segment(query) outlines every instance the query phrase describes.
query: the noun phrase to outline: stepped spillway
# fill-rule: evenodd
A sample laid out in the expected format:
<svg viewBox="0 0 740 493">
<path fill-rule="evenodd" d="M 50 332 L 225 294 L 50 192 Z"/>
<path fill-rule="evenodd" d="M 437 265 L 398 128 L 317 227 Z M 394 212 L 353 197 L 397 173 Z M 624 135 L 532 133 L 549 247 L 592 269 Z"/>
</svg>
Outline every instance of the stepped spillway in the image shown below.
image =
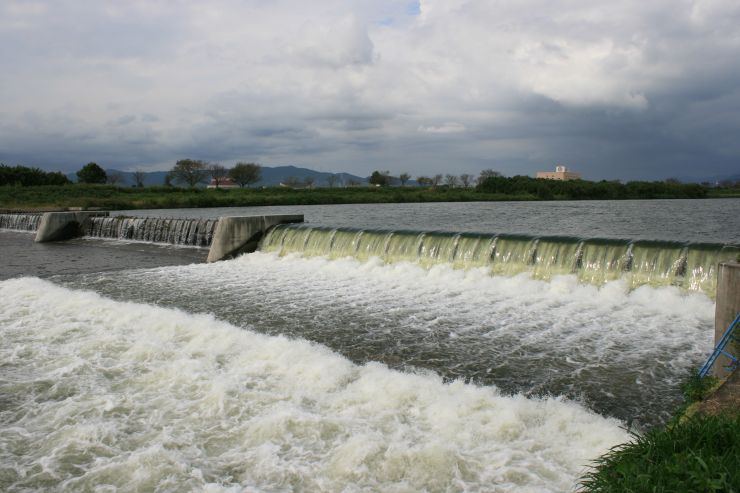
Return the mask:
<svg viewBox="0 0 740 493">
<path fill-rule="evenodd" d="M 260 250 L 282 254 L 297 253 L 307 256 L 326 256 L 330 258 L 353 257 L 364 261 L 376 256 L 387 263 L 413 262 L 427 267 L 438 264 L 448 264 L 461 269 L 486 268 L 494 275 L 514 275 L 527 272 L 537 279 L 548 280 L 556 275 L 573 274 L 582 282 L 600 285 L 610 280 L 625 279 L 633 289 L 645 284 L 656 286 L 674 285 L 690 291 L 701 291 L 714 298 L 717 263 L 735 258 L 740 251 L 740 246 L 736 245 L 602 239 L 587 239 L 564 237 L 538 237 L 534 236 L 431 232 L 338 229 L 297 225 L 280 225 L 271 229 L 262 242 Z"/>
</svg>

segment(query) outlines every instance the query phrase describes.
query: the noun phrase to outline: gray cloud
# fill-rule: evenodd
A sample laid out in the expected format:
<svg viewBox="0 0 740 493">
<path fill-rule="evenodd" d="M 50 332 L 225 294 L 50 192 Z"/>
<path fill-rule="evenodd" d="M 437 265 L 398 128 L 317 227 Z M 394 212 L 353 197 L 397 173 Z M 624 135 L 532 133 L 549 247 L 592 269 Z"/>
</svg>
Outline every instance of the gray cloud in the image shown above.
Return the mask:
<svg viewBox="0 0 740 493">
<path fill-rule="evenodd" d="M 589 178 L 623 179 L 718 175 L 740 173 L 739 112 L 740 108 L 740 39 L 734 34 L 740 22 L 740 6 L 733 0 L 591 2 L 587 4 L 533 0 L 491 3 L 483 0 L 422 0 L 418 6 L 389 0 L 325 0 L 308 4 L 296 1 L 134 2 L 25 1 L 7 0 L 0 5 L 0 44 L 14 47 L 0 53 L 0 161 L 72 171 L 92 159 L 108 167 L 165 169 L 184 156 L 228 163 L 252 159 L 268 164 L 293 164 L 365 174 L 379 168 L 421 174 L 473 172 L 492 166 L 508 174 L 529 174 L 560 162 L 571 165 Z"/>
</svg>

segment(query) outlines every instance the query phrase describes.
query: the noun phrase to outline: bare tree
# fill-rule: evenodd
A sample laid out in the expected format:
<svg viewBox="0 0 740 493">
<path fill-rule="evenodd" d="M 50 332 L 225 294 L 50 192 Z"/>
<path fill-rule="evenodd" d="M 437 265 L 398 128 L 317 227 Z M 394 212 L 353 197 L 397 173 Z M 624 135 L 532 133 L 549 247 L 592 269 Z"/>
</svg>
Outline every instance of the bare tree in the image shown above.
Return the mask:
<svg viewBox="0 0 740 493">
<path fill-rule="evenodd" d="M 329 187 L 332 188 L 337 184 L 339 180 L 339 176 L 336 174 L 330 174 L 327 178 L 326 180 Z"/>
<path fill-rule="evenodd" d="M 133 177 L 136 188 L 140 188 L 144 187 L 145 172 L 144 172 L 140 170 L 137 170 L 133 172 Z"/>
<path fill-rule="evenodd" d="M 229 172 L 229 176 L 241 187 L 248 186 L 259 181 L 261 178 L 261 166 L 254 163 L 250 163 L 238 162 Z"/>
<path fill-rule="evenodd" d="M 306 188 L 313 188 L 314 182 L 315 184 L 315 177 L 311 176 L 305 176 L 303 180 L 303 184 L 304 184 Z"/>
<path fill-rule="evenodd" d="M 289 176 L 287 177 L 286 177 L 283 183 L 286 186 L 293 188 L 297 186 L 300 183 L 297 177 L 293 176 Z"/>
<path fill-rule="evenodd" d="M 481 171 L 477 179 L 477 184 L 479 185 L 488 178 L 495 177 L 500 177 L 501 173 L 497 171 L 491 169 L 487 169 Z"/>
<path fill-rule="evenodd" d="M 228 174 L 228 170 L 222 165 L 217 163 L 213 163 L 208 165 L 208 172 L 211 178 L 213 183 L 217 189 L 225 182 Z"/>
<path fill-rule="evenodd" d="M 436 174 L 431 178 L 432 182 L 432 186 L 436 187 L 442 182 L 443 176 L 442 174 Z"/>
<path fill-rule="evenodd" d="M 399 179 L 401 184 L 401 186 L 405 186 L 405 185 L 411 177 L 411 176 L 409 173 L 405 172 L 399 175 Z"/>
<path fill-rule="evenodd" d="M 199 183 L 205 181 L 208 176 L 207 164 L 201 160 L 184 159 L 176 162 L 176 164 L 170 172 L 171 178 L 176 182 L 187 184 L 190 188 L 194 188 Z"/>
<path fill-rule="evenodd" d="M 463 187 L 467 188 L 472 184 L 473 176 L 469 174 L 465 173 L 467 174 L 461 174 L 459 178 L 461 183 L 462 183 Z"/>
<path fill-rule="evenodd" d="M 358 181 L 354 179 L 350 178 L 348 181 L 348 186 L 351 187 L 356 187 L 360 185 L 361 183 Z"/>
<path fill-rule="evenodd" d="M 116 185 L 123 184 L 125 181 L 123 174 L 117 171 L 111 171 L 107 173 L 106 180 L 107 184 Z"/>
<path fill-rule="evenodd" d="M 456 175 L 448 174 L 445 177 L 445 184 L 450 187 L 456 187 L 458 183 L 458 179 Z"/>
</svg>

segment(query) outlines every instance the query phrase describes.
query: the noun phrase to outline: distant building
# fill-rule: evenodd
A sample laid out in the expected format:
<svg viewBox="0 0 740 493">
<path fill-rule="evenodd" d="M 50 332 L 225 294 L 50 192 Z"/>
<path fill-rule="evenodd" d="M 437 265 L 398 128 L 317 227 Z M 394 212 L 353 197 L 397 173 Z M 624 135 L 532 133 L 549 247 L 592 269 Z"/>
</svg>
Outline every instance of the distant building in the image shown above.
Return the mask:
<svg viewBox="0 0 740 493">
<path fill-rule="evenodd" d="M 581 179 L 581 174 L 569 171 L 567 167 L 563 165 L 557 165 L 554 172 L 542 171 L 538 171 L 535 177 L 539 179 L 562 180 L 566 181 L 569 180 L 574 180 Z"/>
<path fill-rule="evenodd" d="M 213 189 L 218 188 L 227 189 L 240 188 L 239 186 L 232 178 L 226 177 L 219 180 L 218 187 L 216 184 L 216 180 L 212 178 L 210 182 L 207 186 L 208 189 Z"/>
</svg>

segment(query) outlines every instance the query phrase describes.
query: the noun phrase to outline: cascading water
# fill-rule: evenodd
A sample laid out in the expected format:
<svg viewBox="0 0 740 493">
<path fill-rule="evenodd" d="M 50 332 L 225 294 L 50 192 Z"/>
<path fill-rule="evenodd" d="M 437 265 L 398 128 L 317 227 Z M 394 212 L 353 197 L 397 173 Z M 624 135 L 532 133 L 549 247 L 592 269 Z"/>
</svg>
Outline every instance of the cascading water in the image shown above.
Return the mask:
<svg viewBox="0 0 740 493">
<path fill-rule="evenodd" d="M 13 214 L 0 214 L 0 229 L 5 229 L 21 231 L 37 231 L 42 215 L 41 213 L 15 213 Z"/>
<path fill-rule="evenodd" d="M 624 278 L 632 288 L 647 284 L 655 286 L 674 285 L 692 291 L 702 291 L 711 297 L 715 295 L 716 267 L 719 262 L 734 259 L 740 251 L 740 246 L 734 245 L 570 238 L 566 237 L 538 237 L 506 235 L 485 235 L 448 233 L 317 228 L 304 225 L 279 225 L 268 232 L 261 244 L 261 250 L 280 254 L 299 253 L 308 256 L 326 256 L 330 258 L 352 257 L 362 260 L 377 256 L 387 263 L 407 261 L 423 265 L 448 264 L 460 269 L 487 268 L 494 275 L 513 275 L 529 271 L 533 278 L 547 280 L 556 275 L 575 274 L 581 282 L 599 285 L 611 280 Z"/>
<path fill-rule="evenodd" d="M 218 220 L 214 219 L 177 219 L 122 217 L 92 217 L 87 226 L 86 235 L 90 237 L 165 243 L 186 246 L 196 246 L 205 247 L 210 245 L 213 237 L 214 230 Z"/>
</svg>

